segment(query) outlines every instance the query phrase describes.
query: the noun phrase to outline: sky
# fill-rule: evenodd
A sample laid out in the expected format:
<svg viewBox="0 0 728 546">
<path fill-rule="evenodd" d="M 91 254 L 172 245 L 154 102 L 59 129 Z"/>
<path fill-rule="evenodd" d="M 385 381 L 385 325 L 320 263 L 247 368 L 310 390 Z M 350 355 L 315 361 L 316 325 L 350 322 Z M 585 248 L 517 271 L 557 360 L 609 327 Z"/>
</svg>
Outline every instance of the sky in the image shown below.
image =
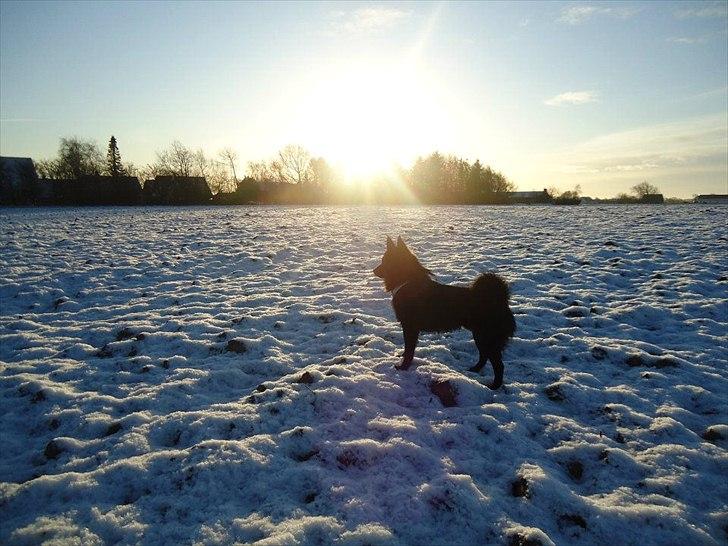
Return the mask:
<svg viewBox="0 0 728 546">
<path fill-rule="evenodd" d="M 646 179 L 668 196 L 685 197 L 703 193 L 728 193 L 728 2 L 416 2 L 250 2 L 0 2 L 0 7 L 0 154 L 41 159 L 55 156 L 60 138 L 74 135 L 97 141 L 103 151 L 112 133 L 116 137 L 123 159 L 144 166 L 174 140 L 213 155 L 226 146 L 237 153 L 239 171 L 250 161 L 272 158 L 285 144 L 299 144 L 356 177 L 410 162 L 435 150 L 482 162 L 502 172 L 522 190 L 581 187 L 584 194 L 599 197 L 615 195 Z"/>
</svg>

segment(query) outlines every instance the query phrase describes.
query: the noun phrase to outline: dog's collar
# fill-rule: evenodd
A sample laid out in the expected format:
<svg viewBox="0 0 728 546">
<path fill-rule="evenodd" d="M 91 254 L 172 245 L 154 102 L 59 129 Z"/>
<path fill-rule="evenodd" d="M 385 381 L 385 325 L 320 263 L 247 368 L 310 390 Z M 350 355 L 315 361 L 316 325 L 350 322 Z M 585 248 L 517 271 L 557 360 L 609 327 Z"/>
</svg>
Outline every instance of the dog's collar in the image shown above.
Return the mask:
<svg viewBox="0 0 728 546">
<path fill-rule="evenodd" d="M 399 285 L 391 291 L 392 297 L 394 298 L 398 291 L 406 285 L 410 281 L 405 281 L 405 282 Z"/>
</svg>

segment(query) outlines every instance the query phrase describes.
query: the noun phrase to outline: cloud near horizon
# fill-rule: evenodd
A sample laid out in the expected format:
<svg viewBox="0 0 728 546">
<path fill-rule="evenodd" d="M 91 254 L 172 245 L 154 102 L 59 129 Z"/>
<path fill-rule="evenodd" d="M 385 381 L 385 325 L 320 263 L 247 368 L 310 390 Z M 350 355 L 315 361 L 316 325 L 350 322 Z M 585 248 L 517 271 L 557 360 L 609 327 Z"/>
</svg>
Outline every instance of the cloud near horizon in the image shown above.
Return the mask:
<svg viewBox="0 0 728 546">
<path fill-rule="evenodd" d="M 550 106 L 573 105 L 578 105 L 597 102 L 597 94 L 592 91 L 570 91 L 562 93 L 544 101 L 544 104 Z"/>
<path fill-rule="evenodd" d="M 557 156 L 558 170 L 565 173 L 626 173 L 659 169 L 666 169 L 700 163 L 709 164 L 726 164 L 725 151 L 728 147 L 728 129 L 724 123 L 728 112 L 720 114 L 693 118 L 676 122 L 639 127 L 629 130 L 599 136 L 571 148 L 566 152 Z"/>
<path fill-rule="evenodd" d="M 643 180 L 653 183 L 667 196 L 684 197 L 700 193 L 726 193 L 726 176 L 728 161 L 725 152 L 728 147 L 728 128 L 725 122 L 728 111 L 717 114 L 688 118 L 680 121 L 635 127 L 628 130 L 599 135 L 576 144 L 534 157 L 534 163 L 538 165 L 538 179 L 546 181 L 544 187 L 550 183 L 564 189 L 580 183 L 586 196 L 607 197 L 629 191 L 631 186 Z M 529 183 L 528 187 L 538 187 L 538 184 Z"/>
</svg>

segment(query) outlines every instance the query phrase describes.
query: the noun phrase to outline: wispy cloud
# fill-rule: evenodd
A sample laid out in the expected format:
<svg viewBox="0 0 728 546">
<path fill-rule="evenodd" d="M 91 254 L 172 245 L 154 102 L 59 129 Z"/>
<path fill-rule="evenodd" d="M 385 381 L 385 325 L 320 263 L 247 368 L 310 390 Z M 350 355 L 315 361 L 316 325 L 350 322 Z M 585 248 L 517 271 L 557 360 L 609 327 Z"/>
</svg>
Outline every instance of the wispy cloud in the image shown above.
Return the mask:
<svg viewBox="0 0 728 546">
<path fill-rule="evenodd" d="M 679 9 L 674 11 L 675 17 L 679 19 L 698 18 L 724 18 L 728 17 L 728 3 L 724 2 L 714 2 L 712 3 L 707 3 L 698 7 L 686 8 Z"/>
<path fill-rule="evenodd" d="M 707 41 L 707 37 L 671 37 L 666 39 L 666 41 L 673 43 L 685 45 L 701 44 Z"/>
<path fill-rule="evenodd" d="M 574 6 L 563 8 L 560 16 L 558 20 L 561 22 L 573 25 L 579 24 L 587 20 L 600 11 L 598 7 L 586 5 Z"/>
<path fill-rule="evenodd" d="M 335 11 L 330 14 L 330 19 L 327 31 L 332 34 L 364 34 L 377 33 L 392 28 L 410 17 L 411 12 L 406 11 L 394 8 L 380 7 L 368 7 L 358 9 L 351 11 Z"/>
<path fill-rule="evenodd" d="M 675 122 L 641 127 L 630 130 L 604 135 L 572 147 L 557 158 L 558 171 L 563 173 L 606 174 L 631 173 L 682 168 L 692 165 L 722 165 L 724 170 L 726 165 L 725 151 L 728 146 L 728 130 L 725 125 L 726 113 L 702 117 Z"/>
<path fill-rule="evenodd" d="M 673 43 L 685 45 L 704 44 L 716 38 L 724 40 L 728 32 L 725 30 L 711 32 L 696 36 L 676 36 L 667 38 L 666 41 Z"/>
<path fill-rule="evenodd" d="M 684 97 L 683 100 L 689 100 L 702 99 L 716 97 L 724 97 L 728 96 L 728 86 L 723 86 L 721 87 L 714 88 L 686 97 Z"/>
<path fill-rule="evenodd" d="M 585 4 L 579 4 L 562 8 L 560 16 L 557 21 L 571 25 L 579 25 L 596 16 L 605 15 L 621 19 L 626 19 L 635 15 L 640 10 L 632 7 L 608 7 Z"/>
<path fill-rule="evenodd" d="M 586 104 L 588 103 L 597 102 L 597 94 L 592 91 L 568 91 L 570 92 L 565 92 L 545 100 L 544 103 L 549 106 L 576 105 Z"/>
</svg>

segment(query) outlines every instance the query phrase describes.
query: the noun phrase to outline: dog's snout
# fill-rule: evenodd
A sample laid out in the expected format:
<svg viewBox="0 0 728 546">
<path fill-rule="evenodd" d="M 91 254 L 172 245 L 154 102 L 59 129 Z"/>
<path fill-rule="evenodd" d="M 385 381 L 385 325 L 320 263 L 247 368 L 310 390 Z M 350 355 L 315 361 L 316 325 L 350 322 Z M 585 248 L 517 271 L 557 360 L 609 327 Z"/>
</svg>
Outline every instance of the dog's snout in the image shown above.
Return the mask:
<svg viewBox="0 0 728 546">
<path fill-rule="evenodd" d="M 381 266 L 382 265 L 378 266 L 373 270 L 373 272 L 376 276 L 381 278 L 382 277 L 381 270 Z"/>
</svg>

